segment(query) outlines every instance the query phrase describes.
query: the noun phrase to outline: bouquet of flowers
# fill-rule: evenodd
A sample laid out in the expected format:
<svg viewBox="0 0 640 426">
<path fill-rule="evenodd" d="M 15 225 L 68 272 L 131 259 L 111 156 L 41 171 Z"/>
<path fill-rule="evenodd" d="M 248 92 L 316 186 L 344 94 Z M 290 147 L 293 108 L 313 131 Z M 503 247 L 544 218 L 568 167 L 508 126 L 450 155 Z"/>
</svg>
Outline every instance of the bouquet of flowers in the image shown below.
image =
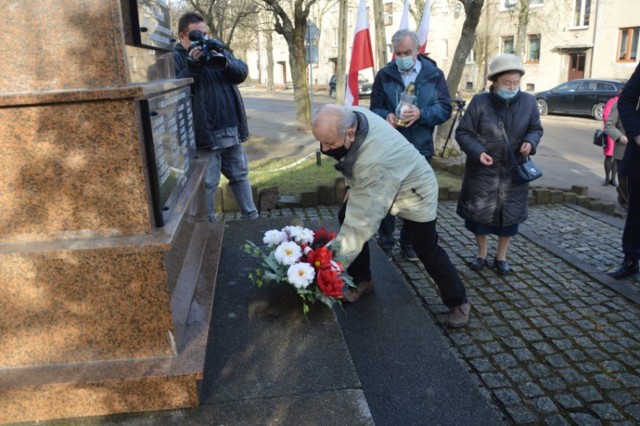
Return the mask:
<svg viewBox="0 0 640 426">
<path fill-rule="evenodd" d="M 334 258 L 334 253 L 330 246 L 336 234 L 328 232 L 324 227 L 315 231 L 299 226 L 287 226 L 280 230 L 269 230 L 264 235 L 263 240 L 266 250 L 260 247 L 251 241 L 247 241 L 244 246 L 245 251 L 253 256 L 262 259 L 261 266 L 248 276 L 259 287 L 265 282 L 271 282 L 288 284 L 294 287 L 297 293 L 303 299 L 303 310 L 305 314 L 309 311 L 309 306 L 319 301 L 331 308 L 337 302 L 342 298 L 344 285 L 353 286 L 352 280 L 345 272 L 343 264 Z"/>
</svg>

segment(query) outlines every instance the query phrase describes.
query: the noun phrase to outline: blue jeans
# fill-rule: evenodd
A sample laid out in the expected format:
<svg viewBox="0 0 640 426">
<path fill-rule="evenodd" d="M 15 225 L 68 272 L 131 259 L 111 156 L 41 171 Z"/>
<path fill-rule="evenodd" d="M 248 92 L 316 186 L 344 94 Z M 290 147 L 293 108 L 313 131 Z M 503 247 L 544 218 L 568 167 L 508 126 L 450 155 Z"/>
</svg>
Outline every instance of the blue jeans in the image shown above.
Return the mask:
<svg viewBox="0 0 640 426">
<path fill-rule="evenodd" d="M 257 218 L 259 215 L 253 199 L 250 182 L 248 176 L 249 171 L 248 160 L 245 152 L 241 144 L 237 144 L 227 148 L 202 152 L 198 152 L 202 159 L 209 159 L 205 176 L 205 185 L 206 203 L 209 219 L 212 220 L 215 216 L 214 208 L 215 194 L 219 184 L 221 174 L 227 178 L 235 199 L 240 209 L 242 218 L 253 219 Z"/>
</svg>

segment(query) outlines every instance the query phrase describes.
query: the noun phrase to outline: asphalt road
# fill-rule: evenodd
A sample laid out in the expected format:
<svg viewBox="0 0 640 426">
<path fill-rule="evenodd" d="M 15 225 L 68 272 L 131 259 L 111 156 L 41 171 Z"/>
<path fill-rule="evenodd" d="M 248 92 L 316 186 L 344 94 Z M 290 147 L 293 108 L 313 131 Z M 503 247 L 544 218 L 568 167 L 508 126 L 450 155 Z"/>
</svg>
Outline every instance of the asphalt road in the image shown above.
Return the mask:
<svg viewBox="0 0 640 426">
<path fill-rule="evenodd" d="M 543 172 L 543 177 L 536 181 L 533 186 L 541 186 L 553 188 L 570 189 L 573 185 L 583 185 L 589 188 L 588 194 L 607 203 L 617 203 L 617 194 L 614 187 L 602 185 L 604 173 L 602 150 L 591 143 L 594 130 L 602 126 L 601 122 L 585 117 L 577 117 L 550 115 L 542 117 L 544 135 L 537 154 L 534 159 Z M 317 146 L 313 141 L 313 137 L 308 132 L 301 132 L 295 129 L 295 108 L 291 90 L 271 96 L 253 92 L 243 93 L 252 134 L 277 140 L 279 145 L 269 148 L 271 155 L 300 157 L 313 152 Z M 335 101 L 324 94 L 315 94 L 313 100 L 313 110 L 323 104 Z M 360 104 L 367 106 L 369 101 L 365 98 Z M 250 160 L 253 154 L 249 146 Z M 255 148 L 264 154 L 263 149 Z"/>
</svg>

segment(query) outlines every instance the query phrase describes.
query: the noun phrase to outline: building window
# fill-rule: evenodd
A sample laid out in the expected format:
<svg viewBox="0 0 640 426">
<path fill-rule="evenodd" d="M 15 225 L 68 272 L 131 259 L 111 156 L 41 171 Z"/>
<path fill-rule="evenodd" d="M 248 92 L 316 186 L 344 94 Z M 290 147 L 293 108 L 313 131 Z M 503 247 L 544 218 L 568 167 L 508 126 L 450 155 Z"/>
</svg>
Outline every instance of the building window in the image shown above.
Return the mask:
<svg viewBox="0 0 640 426">
<path fill-rule="evenodd" d="M 640 27 L 633 28 L 624 28 L 620 30 L 618 53 L 618 62 L 635 62 L 638 57 L 638 44 L 640 31 Z"/>
<path fill-rule="evenodd" d="M 502 37 L 502 53 L 504 54 L 509 53 L 513 54 L 514 52 L 514 37 L 512 36 L 505 36 L 507 37 Z"/>
<path fill-rule="evenodd" d="M 516 0 L 500 0 L 500 11 L 510 10 L 514 9 L 516 4 Z"/>
<path fill-rule="evenodd" d="M 388 26 L 393 25 L 393 3 L 385 3 L 384 6 L 384 22 L 385 26 Z"/>
<path fill-rule="evenodd" d="M 472 47 L 466 60 L 466 64 L 475 64 L 476 62 L 476 58 L 475 45 Z"/>
<path fill-rule="evenodd" d="M 527 42 L 527 63 L 538 63 L 540 58 L 540 35 L 536 34 L 537 35 L 528 35 Z"/>
<path fill-rule="evenodd" d="M 589 27 L 590 12 L 591 4 L 591 0 L 575 0 L 574 12 L 573 25 L 575 27 Z"/>
</svg>

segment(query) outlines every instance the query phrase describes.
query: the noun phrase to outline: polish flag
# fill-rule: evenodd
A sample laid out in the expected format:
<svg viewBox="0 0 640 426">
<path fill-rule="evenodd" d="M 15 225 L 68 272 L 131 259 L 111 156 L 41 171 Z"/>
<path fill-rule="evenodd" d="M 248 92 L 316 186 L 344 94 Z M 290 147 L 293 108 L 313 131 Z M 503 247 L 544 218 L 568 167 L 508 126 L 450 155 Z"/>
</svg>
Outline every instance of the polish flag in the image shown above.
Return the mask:
<svg viewBox="0 0 640 426">
<path fill-rule="evenodd" d="M 359 71 L 372 67 L 374 65 L 367 13 L 364 0 L 360 0 L 357 16 L 352 53 L 346 88 L 345 101 L 345 105 L 358 105 L 358 81 Z"/>
<path fill-rule="evenodd" d="M 398 30 L 407 29 L 409 28 L 409 0 L 405 0 L 404 3 L 403 13 L 402 14 Z"/>
<path fill-rule="evenodd" d="M 417 30 L 420 46 L 419 53 L 423 54 L 426 53 L 426 48 L 428 37 L 430 17 L 430 11 L 429 0 L 426 0 L 422 18 L 419 25 L 418 32 Z"/>
</svg>

